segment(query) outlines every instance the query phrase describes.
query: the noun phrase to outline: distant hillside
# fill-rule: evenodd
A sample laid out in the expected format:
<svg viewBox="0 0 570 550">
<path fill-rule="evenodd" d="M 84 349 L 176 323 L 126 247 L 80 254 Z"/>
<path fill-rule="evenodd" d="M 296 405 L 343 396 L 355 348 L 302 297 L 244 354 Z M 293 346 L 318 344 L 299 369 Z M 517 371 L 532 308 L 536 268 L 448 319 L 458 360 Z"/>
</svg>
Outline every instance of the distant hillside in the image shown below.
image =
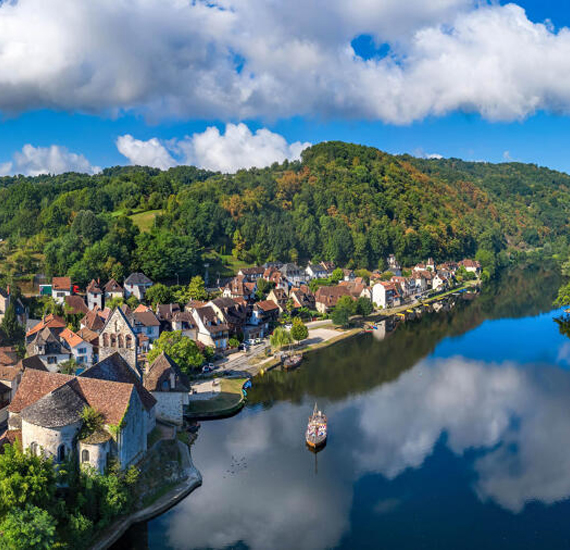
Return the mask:
<svg viewBox="0 0 570 550">
<path fill-rule="evenodd" d="M 570 176 L 532 165 L 469 163 L 458 160 L 429 160 L 389 155 L 373 148 L 338 142 L 326 142 L 305 150 L 301 161 L 225 175 L 183 166 L 165 171 L 141 167 L 111 168 L 96 176 L 76 175 L 0 178 L 0 237 L 9 240 L 0 250 L 4 257 L 4 269 L 22 273 L 43 269 L 47 274 L 68 274 L 81 284 L 93 277 L 121 277 L 132 269 L 141 269 L 154 278 L 165 278 L 192 273 L 201 268 L 203 252 L 231 255 L 244 262 L 262 262 L 273 259 L 300 261 L 325 258 L 341 265 L 375 268 L 393 251 L 406 265 L 432 255 L 437 261 L 479 255 L 491 263 L 505 248 L 523 249 L 556 242 L 566 244 L 570 214 Z M 128 216 L 151 211 L 148 216 L 134 216 L 143 233 Z"/>
</svg>

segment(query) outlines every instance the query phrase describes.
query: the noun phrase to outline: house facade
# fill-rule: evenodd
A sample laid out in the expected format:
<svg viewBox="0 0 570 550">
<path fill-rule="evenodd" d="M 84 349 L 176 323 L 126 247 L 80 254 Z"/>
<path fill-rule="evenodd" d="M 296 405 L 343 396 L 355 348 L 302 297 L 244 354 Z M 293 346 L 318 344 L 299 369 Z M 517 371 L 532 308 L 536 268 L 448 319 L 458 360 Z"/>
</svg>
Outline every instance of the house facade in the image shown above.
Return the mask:
<svg viewBox="0 0 570 550">
<path fill-rule="evenodd" d="M 142 273 L 133 273 L 127 277 L 124 282 L 124 293 L 127 298 L 133 295 L 140 301 L 144 299 L 146 291 L 154 284 L 147 276 Z"/>
</svg>

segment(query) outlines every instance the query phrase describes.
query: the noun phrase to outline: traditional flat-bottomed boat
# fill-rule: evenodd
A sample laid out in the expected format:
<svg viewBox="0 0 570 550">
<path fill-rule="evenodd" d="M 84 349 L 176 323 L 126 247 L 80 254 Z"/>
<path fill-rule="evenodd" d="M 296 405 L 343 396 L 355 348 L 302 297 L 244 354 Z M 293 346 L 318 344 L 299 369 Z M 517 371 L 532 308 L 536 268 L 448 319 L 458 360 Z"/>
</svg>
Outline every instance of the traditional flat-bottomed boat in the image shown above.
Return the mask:
<svg viewBox="0 0 570 550">
<path fill-rule="evenodd" d="M 327 418 L 325 414 L 317 408 L 317 404 L 315 402 L 313 413 L 309 419 L 309 420 L 306 432 L 306 444 L 312 449 L 316 449 L 320 448 L 326 444 L 327 436 Z"/>
</svg>

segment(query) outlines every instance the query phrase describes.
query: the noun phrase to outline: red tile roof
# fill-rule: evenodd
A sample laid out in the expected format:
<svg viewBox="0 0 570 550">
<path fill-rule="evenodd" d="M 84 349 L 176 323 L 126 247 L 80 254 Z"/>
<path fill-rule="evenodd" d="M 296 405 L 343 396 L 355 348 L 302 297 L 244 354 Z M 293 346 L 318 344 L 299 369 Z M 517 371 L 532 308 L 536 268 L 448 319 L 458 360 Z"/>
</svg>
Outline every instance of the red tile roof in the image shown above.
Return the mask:
<svg viewBox="0 0 570 550">
<path fill-rule="evenodd" d="M 52 289 L 55 290 L 65 290 L 70 291 L 71 289 L 71 279 L 68 277 L 53 277 L 52 280 Z"/>
</svg>

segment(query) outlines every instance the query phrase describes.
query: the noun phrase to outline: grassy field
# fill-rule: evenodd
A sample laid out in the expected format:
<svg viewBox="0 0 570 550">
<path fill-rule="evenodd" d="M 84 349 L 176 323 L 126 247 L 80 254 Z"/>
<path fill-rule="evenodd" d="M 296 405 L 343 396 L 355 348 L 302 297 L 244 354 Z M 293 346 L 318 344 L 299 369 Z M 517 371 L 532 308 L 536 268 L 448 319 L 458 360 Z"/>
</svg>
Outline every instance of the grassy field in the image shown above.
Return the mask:
<svg viewBox="0 0 570 550">
<path fill-rule="evenodd" d="M 231 277 L 235 276 L 240 269 L 252 265 L 240 260 L 236 260 L 231 254 L 225 256 L 214 251 L 210 251 L 205 254 L 204 261 L 210 264 L 209 270 L 210 276 L 210 281 L 215 281 L 219 273 L 221 278 Z"/>
<path fill-rule="evenodd" d="M 130 218 L 133 222 L 139 229 L 142 232 L 149 232 L 154 222 L 155 217 L 161 213 L 162 213 L 162 210 L 149 210 L 151 211 L 142 212 L 131 215 Z"/>
<path fill-rule="evenodd" d="M 230 414 L 239 407 L 244 399 L 242 391 L 243 385 L 247 379 L 239 378 L 241 379 L 221 379 L 221 390 L 217 396 L 207 400 L 191 400 L 188 409 L 189 414 L 196 417 L 207 416 L 222 416 L 226 414 Z"/>
</svg>

